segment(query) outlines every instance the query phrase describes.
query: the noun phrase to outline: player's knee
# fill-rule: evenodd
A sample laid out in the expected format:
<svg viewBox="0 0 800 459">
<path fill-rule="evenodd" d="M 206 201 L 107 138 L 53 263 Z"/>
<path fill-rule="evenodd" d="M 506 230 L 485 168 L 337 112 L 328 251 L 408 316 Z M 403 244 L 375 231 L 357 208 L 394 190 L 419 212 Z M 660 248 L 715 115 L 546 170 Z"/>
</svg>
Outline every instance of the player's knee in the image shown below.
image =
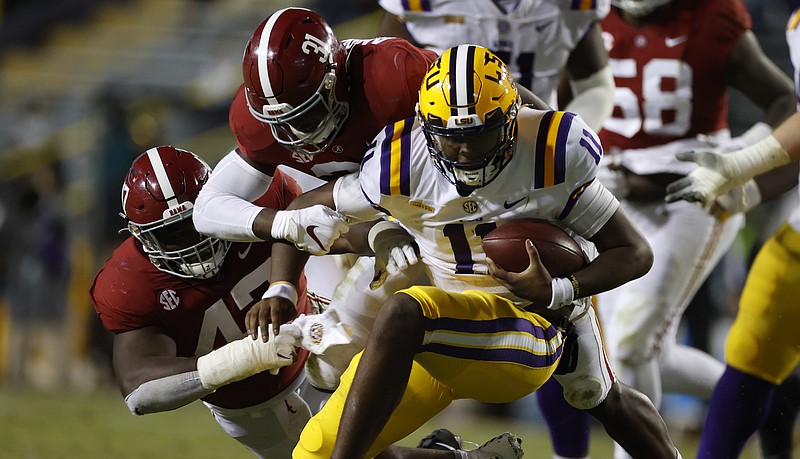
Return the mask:
<svg viewBox="0 0 800 459">
<path fill-rule="evenodd" d="M 318 421 L 312 418 L 306 425 L 301 434 L 298 442 L 292 454 L 292 459 L 317 459 L 328 458 L 332 452 L 334 442 L 336 438 L 326 439 L 322 427 Z"/>
<path fill-rule="evenodd" d="M 566 401 L 572 406 L 581 410 L 589 410 L 599 405 L 607 396 L 608 392 L 605 388 L 603 383 L 600 379 L 589 376 L 583 376 L 583 377 L 571 379 L 569 384 L 562 384 L 564 387 L 563 394 Z"/>
<path fill-rule="evenodd" d="M 386 303 L 382 309 L 381 314 L 385 314 L 384 320 L 389 321 L 388 323 L 391 329 L 404 333 L 409 333 L 414 335 L 424 333 L 424 316 L 421 305 L 415 298 L 403 293 L 398 293 L 393 295 Z"/>
</svg>

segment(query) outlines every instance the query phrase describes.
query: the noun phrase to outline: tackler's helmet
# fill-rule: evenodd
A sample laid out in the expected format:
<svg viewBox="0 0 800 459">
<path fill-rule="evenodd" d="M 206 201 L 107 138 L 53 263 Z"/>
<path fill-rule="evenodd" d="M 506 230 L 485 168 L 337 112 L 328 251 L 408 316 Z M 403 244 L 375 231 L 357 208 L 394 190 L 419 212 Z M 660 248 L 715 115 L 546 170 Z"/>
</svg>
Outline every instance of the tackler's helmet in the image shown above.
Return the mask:
<svg viewBox="0 0 800 459">
<path fill-rule="evenodd" d="M 195 230 L 192 220 L 193 207 L 201 188 L 209 180 L 211 169 L 205 162 L 193 153 L 170 146 L 161 146 L 148 150 L 135 159 L 125 178 L 121 195 L 123 212 L 121 216 L 127 220 L 127 230 L 140 241 L 151 262 L 162 271 L 181 277 L 205 279 L 214 276 L 219 270 L 230 246 L 229 242 L 201 235 Z"/>
<path fill-rule="evenodd" d="M 243 58 L 243 72 L 246 100 L 251 114 L 260 121 L 269 125 L 277 141 L 287 149 L 313 155 L 328 148 L 346 121 L 349 107 L 347 100 L 347 83 L 345 75 L 346 51 L 328 24 L 319 14 L 305 8 L 285 8 L 272 14 L 259 25 L 246 45 Z"/>
<path fill-rule="evenodd" d="M 506 65 L 499 58 L 486 48 L 474 45 L 463 45 L 447 49 L 427 72 L 422 85 L 418 105 L 418 116 L 427 141 L 428 150 L 437 168 L 449 181 L 460 188 L 469 190 L 482 187 L 492 182 L 512 158 L 516 136 L 516 118 L 521 102 L 511 75 Z M 440 139 L 450 137 L 462 138 L 472 136 L 496 136 L 496 141 L 486 155 L 474 161 L 462 162 L 448 158 L 444 155 Z"/>
<path fill-rule="evenodd" d="M 611 0 L 612 5 L 633 15 L 633 16 L 642 17 L 649 15 L 658 8 L 671 2 L 673 0 Z"/>
</svg>

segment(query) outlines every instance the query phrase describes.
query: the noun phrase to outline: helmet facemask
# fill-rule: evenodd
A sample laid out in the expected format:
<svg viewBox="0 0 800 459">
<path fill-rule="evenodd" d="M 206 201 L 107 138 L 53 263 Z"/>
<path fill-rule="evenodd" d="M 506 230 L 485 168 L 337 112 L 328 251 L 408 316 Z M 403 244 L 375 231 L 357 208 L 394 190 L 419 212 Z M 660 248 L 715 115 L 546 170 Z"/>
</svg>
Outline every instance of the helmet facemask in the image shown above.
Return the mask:
<svg viewBox="0 0 800 459">
<path fill-rule="evenodd" d="M 516 119 L 521 102 L 512 78 L 505 64 L 487 49 L 476 45 L 462 45 L 445 51 L 428 71 L 420 91 L 420 99 L 417 105 L 417 114 L 427 142 L 427 148 L 435 166 L 449 182 L 453 184 L 461 191 L 469 191 L 489 185 L 509 163 L 513 156 L 517 130 Z M 472 159 L 464 161 L 465 156 Z"/>
<path fill-rule="evenodd" d="M 465 129 L 442 129 L 422 121 L 422 128 L 427 141 L 427 148 L 436 168 L 442 173 L 449 182 L 463 190 L 472 190 L 486 186 L 493 181 L 511 160 L 513 154 L 516 136 L 516 123 L 517 107 L 515 106 L 506 114 L 500 114 L 502 118 L 473 130 Z M 483 157 L 472 161 L 460 161 L 448 159 L 444 152 L 443 143 L 449 138 L 455 138 L 468 144 L 473 143 L 485 143 L 492 138 L 496 139 Z"/>
<path fill-rule="evenodd" d="M 287 149 L 311 155 L 319 153 L 327 149 L 336 137 L 346 121 L 349 111 L 349 103 L 337 100 L 335 90 L 337 78 L 333 68 L 323 79 L 318 89 L 313 96 L 295 108 L 285 103 L 274 105 L 262 104 L 262 112 L 258 112 L 250 101 L 255 96 L 246 88 L 248 105 L 253 116 L 260 121 L 269 125 L 277 142 Z M 306 127 L 310 119 L 312 126 Z M 314 120 L 320 120 L 314 125 Z"/>
<path fill-rule="evenodd" d="M 194 229 L 191 218 L 193 207 L 191 201 L 181 204 L 181 211 L 160 221 L 148 224 L 137 224 L 128 220 L 127 230 L 140 241 L 145 252 L 152 263 L 160 270 L 170 274 L 185 278 L 209 279 L 218 273 L 230 247 L 230 242 L 199 234 Z"/>
</svg>

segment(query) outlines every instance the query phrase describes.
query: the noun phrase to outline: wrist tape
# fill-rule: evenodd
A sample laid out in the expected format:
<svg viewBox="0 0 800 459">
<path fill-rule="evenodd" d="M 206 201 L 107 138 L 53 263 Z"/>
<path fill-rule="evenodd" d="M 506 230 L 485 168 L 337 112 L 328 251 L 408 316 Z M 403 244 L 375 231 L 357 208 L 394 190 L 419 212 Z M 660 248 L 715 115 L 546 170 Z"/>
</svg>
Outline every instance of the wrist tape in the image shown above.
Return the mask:
<svg viewBox="0 0 800 459">
<path fill-rule="evenodd" d="M 547 308 L 550 309 L 558 309 L 572 303 L 574 299 L 574 291 L 572 281 L 568 278 L 553 278 L 551 282 L 552 295 L 550 303 Z"/>
<path fill-rule="evenodd" d="M 286 281 L 277 281 L 272 283 L 262 296 L 262 299 L 277 297 L 288 299 L 292 304 L 296 306 L 298 299 L 298 294 L 294 285 Z"/>
</svg>

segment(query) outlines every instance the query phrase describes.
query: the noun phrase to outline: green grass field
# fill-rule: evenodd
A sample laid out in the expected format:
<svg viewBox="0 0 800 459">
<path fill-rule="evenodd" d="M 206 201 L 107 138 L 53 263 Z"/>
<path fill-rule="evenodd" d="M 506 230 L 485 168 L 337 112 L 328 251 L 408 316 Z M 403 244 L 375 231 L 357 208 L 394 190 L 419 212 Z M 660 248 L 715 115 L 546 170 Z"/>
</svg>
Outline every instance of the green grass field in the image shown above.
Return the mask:
<svg viewBox="0 0 800 459">
<path fill-rule="evenodd" d="M 131 416 L 118 393 L 111 389 L 104 389 L 92 394 L 43 393 L 38 391 L 0 386 L 0 459 L 52 459 L 137 458 L 246 459 L 252 457 L 247 451 L 222 431 L 202 404 L 197 402 L 175 411 L 138 417 Z M 515 433 L 523 439 L 527 459 L 548 459 L 552 457 L 550 443 L 543 425 L 538 423 L 507 420 L 477 415 L 470 402 L 458 402 L 405 440 L 402 444 L 413 445 L 435 428 L 446 427 L 470 441 L 482 443 L 497 434 L 507 430 Z M 603 431 L 598 429 L 593 432 L 591 454 L 594 459 L 612 458 L 612 444 Z M 697 443 L 696 438 L 675 437 L 685 459 L 694 458 Z M 743 458 L 754 459 L 758 457 L 755 446 L 751 443 Z"/>
</svg>

